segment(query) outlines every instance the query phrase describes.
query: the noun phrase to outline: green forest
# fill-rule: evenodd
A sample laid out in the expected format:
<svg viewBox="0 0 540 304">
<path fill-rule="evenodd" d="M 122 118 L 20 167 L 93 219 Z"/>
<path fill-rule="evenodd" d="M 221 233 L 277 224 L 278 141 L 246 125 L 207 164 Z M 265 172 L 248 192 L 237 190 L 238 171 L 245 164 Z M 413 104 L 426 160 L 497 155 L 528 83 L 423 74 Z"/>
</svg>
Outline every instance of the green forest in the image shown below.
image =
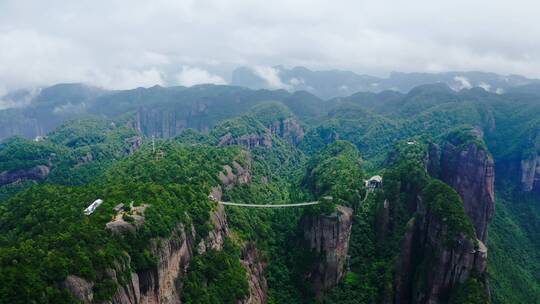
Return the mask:
<svg viewBox="0 0 540 304">
<path fill-rule="evenodd" d="M 441 84 L 416 87 L 407 94 L 379 95 L 356 94 L 338 99 L 322 100 L 302 94 L 224 86 L 213 86 L 140 89 L 96 97 L 93 115 L 67 120 L 39 140 L 17 137 L 5 138 L 0 144 L 0 303 L 85 303 L 117 303 L 122 296 L 129 297 L 135 275 L 140 289 L 136 294 L 140 298 L 157 294 L 186 303 L 247 303 L 248 299 L 270 303 L 418 303 L 437 296 L 441 303 L 540 303 L 540 190 L 524 191 L 521 182 L 521 162 L 539 154 L 540 96 L 528 93 L 485 94 L 473 89 L 456 92 Z M 469 161 L 466 166 L 485 166 L 493 159 L 495 207 L 492 218 L 488 218 L 487 259 L 476 235 L 474 221 L 469 215 L 462 189 L 438 178 L 440 168 L 431 164 L 454 158 L 466 163 L 466 156 L 486 158 Z M 134 128 L 139 106 L 173 112 L 205 101 L 207 110 L 174 125 L 166 117 L 148 116 Z M 220 205 L 218 201 L 257 205 L 275 205 L 318 201 L 317 205 L 293 208 L 246 208 Z M 439 283 L 429 269 L 449 269 L 455 266 L 465 270 L 452 282 Z M 75 279 L 87 288 L 75 295 L 69 281 Z M 104 201 L 90 215 L 82 211 L 99 198 Z M 368 180 L 378 175 L 383 181 L 372 185 Z M 219 200 L 209 196 L 219 192 Z M 460 257 L 446 260 L 452 253 Z"/>
</svg>

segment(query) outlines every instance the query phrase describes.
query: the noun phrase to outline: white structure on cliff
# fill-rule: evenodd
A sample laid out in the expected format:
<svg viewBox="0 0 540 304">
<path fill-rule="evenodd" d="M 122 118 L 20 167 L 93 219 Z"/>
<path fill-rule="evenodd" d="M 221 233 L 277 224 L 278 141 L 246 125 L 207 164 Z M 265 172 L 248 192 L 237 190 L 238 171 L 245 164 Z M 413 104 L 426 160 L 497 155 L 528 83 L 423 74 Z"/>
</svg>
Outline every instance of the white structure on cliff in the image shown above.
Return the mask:
<svg viewBox="0 0 540 304">
<path fill-rule="evenodd" d="M 376 175 L 365 181 L 365 186 L 369 189 L 375 189 L 381 187 L 382 183 L 382 177 L 378 175 Z"/>
<path fill-rule="evenodd" d="M 83 211 L 85 215 L 89 215 L 91 214 L 95 211 L 97 207 L 103 203 L 103 200 L 101 199 L 97 199 Z"/>
</svg>

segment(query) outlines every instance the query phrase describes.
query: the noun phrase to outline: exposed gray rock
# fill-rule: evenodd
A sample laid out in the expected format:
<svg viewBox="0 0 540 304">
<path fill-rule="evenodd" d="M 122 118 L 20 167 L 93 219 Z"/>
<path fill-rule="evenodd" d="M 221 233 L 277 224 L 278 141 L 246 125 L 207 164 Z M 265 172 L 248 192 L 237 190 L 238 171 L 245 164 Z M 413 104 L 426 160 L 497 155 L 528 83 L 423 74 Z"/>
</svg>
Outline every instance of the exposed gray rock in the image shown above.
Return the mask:
<svg viewBox="0 0 540 304">
<path fill-rule="evenodd" d="M 241 262 L 247 273 L 249 288 L 249 294 L 247 298 L 241 301 L 242 304 L 265 304 L 268 300 L 268 288 L 266 279 L 264 275 L 264 264 L 262 263 L 260 255 L 253 243 L 247 243 L 242 249 L 241 258 Z"/>
<path fill-rule="evenodd" d="M 261 135 L 255 134 L 243 135 L 239 137 L 234 138 L 230 132 L 220 138 L 218 145 L 221 146 L 238 145 L 243 146 L 249 149 L 262 146 L 268 148 L 272 148 L 272 140 L 270 132 Z"/>
<path fill-rule="evenodd" d="M 219 172 L 218 176 L 222 184 L 225 189 L 229 189 L 237 185 L 245 184 L 251 182 L 251 160 L 248 154 L 244 168 L 237 162 L 233 160 L 232 167 L 229 165 L 224 165 L 223 168 L 225 172 Z M 234 172 L 232 171 L 234 166 Z"/>
<path fill-rule="evenodd" d="M 303 129 L 299 123 L 295 120 L 291 118 L 286 119 L 272 122 L 271 124 L 267 126 L 271 133 L 277 136 L 286 140 L 291 144 L 297 146 L 303 139 L 305 134 Z"/>
<path fill-rule="evenodd" d="M 94 285 L 94 282 L 89 282 L 77 276 L 73 275 L 68 275 L 64 282 L 64 287 L 68 290 L 78 299 L 85 304 L 91 304 L 93 299 L 93 293 L 92 289 Z"/>
<path fill-rule="evenodd" d="M 408 223 L 407 231 L 402 241 L 399 259 L 397 260 L 394 281 L 394 299 L 388 302 L 399 304 L 406 304 L 411 303 L 428 304 L 447 303 L 452 292 L 459 284 L 463 283 L 473 274 L 481 277 L 486 281 L 487 255 L 487 247 L 479 240 L 472 240 L 462 233 L 457 236 L 450 236 L 448 228 L 444 218 L 440 218 L 424 206 L 422 198 L 418 197 L 418 209 L 416 217 Z"/>
<path fill-rule="evenodd" d="M 338 205 L 336 212 L 329 215 L 308 216 L 304 217 L 302 222 L 303 226 L 304 238 L 308 243 L 310 249 L 321 257 L 321 261 L 314 265 L 307 275 L 317 296 L 319 296 L 325 291 L 337 285 L 341 280 L 345 272 L 344 268 L 346 263 L 352 224 L 352 216 L 353 212 L 350 208 Z"/>
<path fill-rule="evenodd" d="M 193 255 L 193 243 L 195 231 L 185 229 L 184 225 L 179 224 L 170 237 L 154 239 L 151 244 L 151 252 L 157 259 L 157 267 L 138 273 L 141 297 L 140 303 L 179 303 L 181 296 L 181 287 L 179 284 L 181 278 L 185 273 Z"/>
<path fill-rule="evenodd" d="M 214 229 L 210 231 L 207 237 L 200 241 L 197 247 L 197 251 L 200 255 L 208 250 L 221 250 L 225 241 L 226 237 L 229 235 L 229 231 L 226 217 L 224 207 L 223 205 L 217 205 L 216 209 L 211 213 L 210 217 L 210 221 L 213 225 Z"/>
<path fill-rule="evenodd" d="M 12 183 L 23 180 L 30 180 L 39 181 L 43 180 L 48 176 L 50 172 L 50 167 L 43 165 L 39 165 L 28 169 L 24 169 L 11 171 L 6 171 L 0 172 L 0 186 Z"/>
<path fill-rule="evenodd" d="M 457 146 L 446 142 L 442 149 L 435 145 L 430 148 L 430 154 L 428 166 L 428 170 L 431 175 L 442 180 L 454 188 L 463 199 L 465 210 L 474 225 L 477 237 L 484 242 L 487 240 L 488 230 L 488 226 L 493 214 L 495 205 L 494 183 L 495 177 L 494 162 L 492 157 L 485 148 L 475 143 L 470 143 Z"/>
<path fill-rule="evenodd" d="M 124 140 L 124 143 L 127 145 L 126 152 L 128 155 L 132 155 L 143 143 L 143 140 L 141 136 L 133 136 L 135 137 L 128 138 Z"/>
</svg>

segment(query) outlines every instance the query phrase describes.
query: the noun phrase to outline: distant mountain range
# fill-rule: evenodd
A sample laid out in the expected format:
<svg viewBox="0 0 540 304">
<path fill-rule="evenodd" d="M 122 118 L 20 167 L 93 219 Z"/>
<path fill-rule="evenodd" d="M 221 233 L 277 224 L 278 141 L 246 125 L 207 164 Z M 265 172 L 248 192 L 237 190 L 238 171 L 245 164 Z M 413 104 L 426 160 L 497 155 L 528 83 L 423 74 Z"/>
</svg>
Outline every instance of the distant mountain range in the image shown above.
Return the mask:
<svg viewBox="0 0 540 304">
<path fill-rule="evenodd" d="M 452 88 L 446 82 L 424 83 L 405 92 L 390 90 L 378 92 L 362 91 L 347 96 L 324 99 L 284 84 L 280 74 L 273 69 L 258 70 L 276 89 L 255 89 L 226 85 L 205 85 L 105 90 L 81 84 L 62 84 L 35 90 L 21 90 L 2 97 L 11 105 L 0 114 L 0 303 L 146 303 L 158 299 L 173 303 L 428 303 L 439 304 L 540 303 L 540 84 L 533 81 L 520 86 L 514 78 L 504 90 L 476 86 L 472 76 L 455 80 L 468 85 Z M 209 195 L 221 201 L 245 204 L 287 204 L 318 201 L 317 205 L 300 209 L 261 210 L 219 205 L 209 201 Z M 103 203 L 89 215 L 83 211 L 99 197 Z M 362 181 L 376 175 L 383 177 L 373 179 L 375 188 L 366 189 Z"/>
<path fill-rule="evenodd" d="M 249 67 L 240 67 L 233 71 L 231 84 L 256 89 L 286 89 L 291 91 L 304 90 L 324 99 L 347 96 L 359 92 L 381 92 L 387 90 L 392 90 L 406 93 L 414 87 L 425 84 L 444 83 L 456 91 L 478 87 L 482 88 L 489 92 L 502 93 L 514 87 L 533 84 L 540 85 L 540 80 L 532 79 L 517 75 L 500 75 L 492 73 L 478 72 L 415 73 L 406 73 L 394 72 L 387 78 L 376 77 L 368 75 L 360 75 L 350 71 L 333 70 L 319 71 L 313 71 L 303 67 L 296 67 L 289 69 L 282 66 L 276 66 L 271 68 Z"/>
<path fill-rule="evenodd" d="M 312 71 L 303 67 L 287 68 L 277 66 L 272 68 L 246 67 L 236 69 L 232 76 L 232 85 L 208 85 L 138 88 L 127 90 L 107 90 L 77 83 L 59 84 L 44 88 L 16 90 L 0 97 L 0 140 L 15 135 L 30 138 L 44 135 L 66 121 L 87 116 L 112 117 L 122 115 L 144 134 L 162 137 L 173 137 L 186 128 L 207 131 L 220 121 L 236 116 L 265 101 L 282 101 L 299 117 L 316 117 L 341 101 L 358 102 L 377 111 L 385 112 L 396 108 L 386 103 L 397 105 L 406 104 L 413 112 L 418 108 L 417 104 L 438 103 L 442 100 L 461 100 L 472 94 L 525 94 L 540 95 L 540 80 L 530 79 L 518 75 L 503 76 L 491 73 L 473 72 L 451 72 L 435 74 L 409 73 L 393 73 L 387 78 L 359 75 L 349 71 Z"/>
</svg>

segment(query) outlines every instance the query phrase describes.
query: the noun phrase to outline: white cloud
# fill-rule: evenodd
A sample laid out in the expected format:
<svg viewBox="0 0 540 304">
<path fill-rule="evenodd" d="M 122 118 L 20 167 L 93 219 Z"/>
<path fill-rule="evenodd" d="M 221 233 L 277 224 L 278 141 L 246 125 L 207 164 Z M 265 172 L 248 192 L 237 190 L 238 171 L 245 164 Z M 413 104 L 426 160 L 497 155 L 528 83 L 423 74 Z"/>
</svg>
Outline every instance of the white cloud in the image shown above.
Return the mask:
<svg viewBox="0 0 540 304">
<path fill-rule="evenodd" d="M 10 108 L 15 108 L 24 107 L 25 105 L 26 104 L 16 102 L 10 99 L 6 99 L 0 98 L 0 110 L 2 110 Z"/>
<path fill-rule="evenodd" d="M 491 85 L 484 82 L 482 82 L 478 84 L 478 88 L 479 87 L 489 92 L 491 89 Z"/>
<path fill-rule="evenodd" d="M 472 86 L 468 78 L 467 78 L 463 76 L 456 76 L 455 78 L 454 76 L 454 81 L 458 83 L 452 88 L 457 91 L 464 89 L 468 89 L 472 88 Z"/>
<path fill-rule="evenodd" d="M 289 89 L 292 87 L 291 86 L 284 83 L 282 81 L 279 74 L 279 70 L 276 69 L 272 67 L 264 66 L 257 66 L 253 68 L 254 73 L 265 81 L 270 88 L 275 89 Z"/>
<path fill-rule="evenodd" d="M 59 114 L 66 114 L 82 112 L 85 109 L 86 105 L 85 103 L 76 104 L 68 103 L 60 106 L 55 107 L 53 110 L 54 113 Z"/>
<path fill-rule="evenodd" d="M 31 104 L 33 98 L 39 95 L 40 89 L 33 89 L 29 91 L 25 91 L 22 95 L 17 98 L 14 96 L 7 95 L 7 90 L 0 86 L 0 110 L 11 108 L 22 108 L 27 106 Z"/>
<path fill-rule="evenodd" d="M 320 0 L 276 1 L 215 0 L 195 1 L 158 0 L 150 2 L 123 0 L 39 1 L 1 0 L 0 5 L 0 83 L 8 88 L 50 84 L 60 82 L 85 82 L 113 88 L 161 83 L 167 85 L 176 81 L 177 66 L 196 67 L 207 72 L 214 81 L 227 75 L 231 68 L 240 65 L 266 67 L 282 64 L 286 66 L 304 65 L 312 69 L 333 68 L 353 70 L 362 74 L 385 74 L 393 70 L 431 72 L 454 70 L 475 70 L 540 77 L 540 23 L 536 14 L 540 9 L 540 2 L 532 0 L 477 0 L 406 1 L 400 0 L 360 1 L 350 0 L 328 1 Z M 267 67 L 263 73 L 274 87 L 288 87 Z"/>
<path fill-rule="evenodd" d="M 200 68 L 187 66 L 183 66 L 181 72 L 175 75 L 176 80 L 178 84 L 185 86 L 191 86 L 201 84 L 226 84 L 226 81 L 221 77 L 217 75 L 214 75 L 205 70 Z"/>
<path fill-rule="evenodd" d="M 301 85 L 305 83 L 304 79 L 300 78 L 299 78 L 294 77 L 290 79 L 289 82 L 292 86 L 296 86 Z"/>
<path fill-rule="evenodd" d="M 164 85 L 166 84 L 163 73 L 156 68 L 151 68 L 139 70 L 125 68 L 121 68 L 108 71 L 96 70 L 90 70 L 84 75 L 85 77 L 82 82 L 109 89 L 129 89 L 139 87 L 150 87 L 156 85 Z"/>
</svg>

